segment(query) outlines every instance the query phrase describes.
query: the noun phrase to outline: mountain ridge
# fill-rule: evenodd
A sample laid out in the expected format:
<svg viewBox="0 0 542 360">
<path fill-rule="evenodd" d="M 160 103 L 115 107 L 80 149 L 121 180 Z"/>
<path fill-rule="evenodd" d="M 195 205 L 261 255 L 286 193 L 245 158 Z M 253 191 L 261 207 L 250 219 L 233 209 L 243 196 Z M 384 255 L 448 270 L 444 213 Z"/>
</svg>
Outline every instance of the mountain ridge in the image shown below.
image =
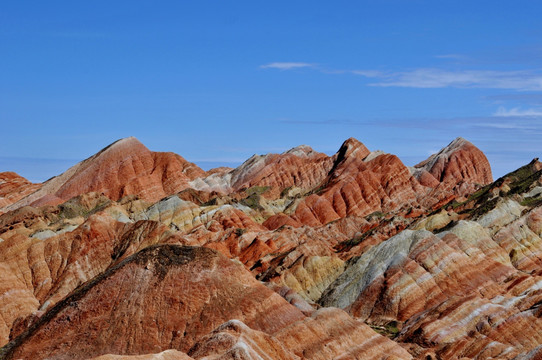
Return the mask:
<svg viewBox="0 0 542 360">
<path fill-rule="evenodd" d="M 127 137 L 113 142 L 88 158 L 74 165 L 64 172 L 41 184 L 35 184 L 33 192 L 22 193 L 19 198 L 2 207 L 0 211 L 10 211 L 22 206 L 31 205 L 38 206 L 59 204 L 75 196 L 92 191 L 102 192 L 113 200 L 117 200 L 126 195 L 137 195 L 146 200 L 155 201 L 165 196 L 190 188 L 197 190 L 220 192 L 226 194 L 252 186 L 268 186 L 271 181 L 264 178 L 271 176 L 279 176 L 274 181 L 281 189 L 299 185 L 295 177 L 302 177 L 305 173 L 290 174 L 280 173 L 284 162 L 293 162 L 289 166 L 296 166 L 301 169 L 311 163 L 315 163 L 310 169 L 310 178 L 300 185 L 305 188 L 312 187 L 323 181 L 324 173 L 328 173 L 346 158 L 355 158 L 357 152 L 361 151 L 360 159 L 370 155 L 377 157 L 383 154 L 376 152 L 371 153 L 361 142 L 353 138 L 347 139 L 341 146 L 335 155 L 331 156 L 316 152 L 307 145 L 301 145 L 279 154 L 255 155 L 233 170 L 227 168 L 212 169 L 206 172 L 175 153 L 150 152 L 136 137 Z M 466 140 L 458 138 L 441 152 L 460 141 L 462 147 L 468 146 L 475 152 L 479 150 Z M 420 164 L 430 162 L 431 157 L 416 166 L 418 180 L 426 170 Z M 486 163 L 482 165 L 488 169 L 489 175 L 482 179 L 487 183 L 492 180 L 490 166 L 482 153 Z M 118 172 L 106 176 L 111 169 L 123 166 Z M 174 183 L 167 183 L 164 178 L 175 178 Z M 435 181 L 431 183 L 420 181 L 426 185 L 436 185 Z M 331 167 L 329 162 L 336 162 Z M 129 183 L 128 187 L 120 184 Z"/>
<path fill-rule="evenodd" d="M 490 165 L 481 151 L 464 139 L 457 139 L 415 167 L 407 167 L 396 155 L 370 150 L 355 138 L 347 139 L 331 157 L 302 145 L 279 154 L 255 155 L 236 169 L 221 169 L 205 172 L 172 153 L 153 153 L 132 137 L 110 145 L 55 181 L 25 205 L 0 215 L 0 341 L 4 346 L 0 358 L 35 356 L 39 358 L 110 358 L 132 355 L 140 359 L 166 357 L 201 359 L 267 358 L 302 359 L 362 358 L 436 359 L 440 358 L 519 359 L 537 355 L 542 329 L 541 313 L 542 289 L 542 166 L 538 159 L 492 182 Z M 6 177 L 6 194 L 28 188 L 29 183 L 12 174 Z M 47 194 L 58 200 L 42 207 L 34 198 L 48 200 Z M 202 255 L 171 257 L 171 253 Z"/>
</svg>

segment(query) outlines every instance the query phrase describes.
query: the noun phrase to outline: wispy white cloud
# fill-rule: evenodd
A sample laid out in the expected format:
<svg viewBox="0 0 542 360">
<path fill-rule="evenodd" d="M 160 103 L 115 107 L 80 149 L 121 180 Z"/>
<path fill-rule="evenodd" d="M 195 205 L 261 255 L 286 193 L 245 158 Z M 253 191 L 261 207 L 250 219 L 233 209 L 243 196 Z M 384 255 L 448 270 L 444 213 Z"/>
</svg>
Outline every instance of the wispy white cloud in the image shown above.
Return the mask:
<svg viewBox="0 0 542 360">
<path fill-rule="evenodd" d="M 494 112 L 493 116 L 500 117 L 542 117 L 542 110 L 534 109 L 522 109 L 518 107 L 507 109 L 503 107 L 499 107 L 495 113 Z"/>
<path fill-rule="evenodd" d="M 289 70 L 301 68 L 312 68 L 317 71 L 328 74 L 343 74 L 348 73 L 375 80 L 368 86 L 389 87 L 434 88 L 474 88 L 507 89 L 518 91 L 542 91 L 542 72 L 538 70 L 501 71 L 493 70 L 446 70 L 435 68 L 421 68 L 405 71 L 385 71 L 369 69 L 347 70 L 328 69 L 312 63 L 300 62 L 275 62 L 259 66 L 260 68 L 269 69 Z M 459 59 L 463 55 L 450 54 L 436 56 L 442 58 Z"/>
<path fill-rule="evenodd" d="M 468 57 L 464 55 L 458 54 L 444 54 L 440 55 L 436 55 L 435 58 L 442 59 L 460 60 L 464 60 L 468 59 Z"/>
<path fill-rule="evenodd" d="M 282 70 L 289 70 L 299 68 L 314 67 L 314 64 L 301 62 L 272 62 L 274 63 L 264 64 L 266 65 L 261 65 L 260 68 L 270 68 Z"/>
<path fill-rule="evenodd" d="M 482 123 L 477 123 L 472 125 L 479 127 L 490 128 L 508 130 L 536 130 L 536 127 L 532 126 L 523 125 L 515 123 L 497 123 L 486 122 Z"/>
<path fill-rule="evenodd" d="M 388 76 L 384 72 L 376 70 L 352 70 L 354 71 L 349 71 L 353 74 L 354 74 L 370 78 L 375 78 L 384 77 Z"/>
<path fill-rule="evenodd" d="M 381 81 L 369 84 L 370 86 L 391 87 L 434 88 L 456 87 L 457 88 L 482 88 L 505 89 L 538 91 L 542 90 L 542 74 L 538 72 L 525 70 L 523 71 L 503 71 L 481 70 L 465 70 L 451 71 L 433 68 L 421 68 L 408 71 L 382 73 L 384 72 L 359 71 L 351 72 L 356 74 L 371 78 L 377 78 Z"/>
</svg>

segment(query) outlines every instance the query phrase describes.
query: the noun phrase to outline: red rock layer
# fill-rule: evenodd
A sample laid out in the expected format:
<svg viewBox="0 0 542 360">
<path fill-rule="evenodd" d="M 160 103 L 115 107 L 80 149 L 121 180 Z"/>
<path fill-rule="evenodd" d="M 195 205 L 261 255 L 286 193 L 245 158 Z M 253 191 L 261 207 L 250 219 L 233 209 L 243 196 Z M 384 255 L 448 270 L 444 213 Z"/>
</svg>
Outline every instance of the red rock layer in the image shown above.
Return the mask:
<svg viewBox="0 0 542 360">
<path fill-rule="evenodd" d="M 96 357 L 89 360 L 194 360 L 193 358 L 179 351 L 175 350 L 167 350 L 162 352 L 154 354 L 136 355 L 121 355 L 109 354 Z"/>
<path fill-rule="evenodd" d="M 258 187 L 265 190 L 263 196 L 268 199 L 274 199 L 279 198 L 284 190 L 288 189 L 298 193 L 304 193 L 320 184 L 326 177 L 333 164 L 333 159 L 322 153 L 316 152 L 307 146 L 302 145 L 280 154 L 254 155 L 237 168 L 229 172 L 221 171 L 209 171 L 208 177 L 194 180 L 190 185 L 195 189 L 210 192 L 214 191 L 233 196 L 239 195 L 245 190 L 249 191 L 252 187 Z"/>
<path fill-rule="evenodd" d="M 14 233 L 10 235 L 6 233 L 2 234 L 4 241 L 0 243 L 0 266 L 2 270 L 0 281 L 0 289 L 3 295 L 0 299 L 0 340 L 2 344 L 6 343 L 12 326 L 17 321 L 38 310 L 46 310 L 73 291 L 76 287 L 101 273 L 115 261 L 132 254 L 137 250 L 161 241 L 168 241 L 168 228 L 156 222 L 143 221 L 133 224 L 123 224 L 102 213 L 91 217 L 74 231 L 41 240 Z"/>
<path fill-rule="evenodd" d="M 92 157 L 74 166 L 62 174 L 44 183 L 42 188 L 19 201 L 7 209 L 13 209 L 26 205 L 40 206 L 50 204 L 58 204 L 78 195 L 93 192 L 103 193 L 112 200 L 117 200 L 128 195 L 138 195 L 145 200 L 154 202 L 167 195 L 175 193 L 188 187 L 188 182 L 194 178 L 203 176 L 205 172 L 193 164 L 188 162 L 180 156 L 172 153 L 165 153 L 151 152 L 135 138 L 127 138 L 115 142 Z"/>
<path fill-rule="evenodd" d="M 340 306 L 354 316 L 378 325 L 395 324 L 401 329 L 397 341 L 414 344 L 417 349 L 413 353 L 425 354 L 429 351 L 441 358 L 490 358 L 511 359 L 521 354 L 530 352 L 541 342 L 542 326 L 540 305 L 542 300 L 542 280 L 540 268 L 540 257 L 542 245 L 540 207 L 514 219 L 508 212 L 510 199 L 479 219 L 482 224 L 487 217 L 503 226 L 497 231 L 490 232 L 474 221 L 462 221 L 438 236 L 424 230 L 403 232 L 374 247 L 357 259 L 350 261 L 348 267 L 326 291 L 320 300 L 323 306 Z"/>
<path fill-rule="evenodd" d="M 486 185 L 493 181 L 490 165 L 485 155 L 477 148 L 473 144 L 462 138 L 457 138 L 446 147 L 426 160 L 416 165 L 415 168 L 420 169 L 418 173 L 418 179 L 425 184 L 437 184 L 427 176 L 430 175 L 440 183 L 448 187 L 456 187 L 457 191 L 461 196 L 473 191 L 472 184 L 477 184 Z"/>
<path fill-rule="evenodd" d="M 309 146 L 300 146 L 282 154 L 271 154 L 263 156 L 255 156 L 250 159 L 240 167 L 232 172 L 232 188 L 237 191 L 245 188 L 249 188 L 255 186 L 269 186 L 272 190 L 267 196 L 276 196 L 280 194 L 283 189 L 294 186 L 305 189 L 310 189 L 318 185 L 327 175 L 332 164 L 332 159 L 325 154 L 314 152 Z"/>
<path fill-rule="evenodd" d="M 394 155 L 370 152 L 365 146 L 355 139 L 349 139 L 342 146 L 338 153 L 334 156 L 335 162 L 330 173 L 317 193 L 306 197 L 297 207 L 294 214 L 289 217 L 280 214 L 271 217 L 263 224 L 270 229 L 275 229 L 283 225 L 299 226 L 302 224 L 314 227 L 323 225 L 346 216 L 365 216 L 375 212 L 397 212 L 403 215 L 420 214 L 443 202 L 448 202 L 456 196 L 461 196 L 476 189 L 480 184 L 485 185 L 492 181 L 489 163 L 482 152 L 464 139 L 457 139 L 436 155 L 418 165 L 413 175 L 409 169 Z"/>
<path fill-rule="evenodd" d="M 173 348 L 186 352 L 201 338 L 223 323 L 231 319 L 239 319 L 255 330 L 272 333 L 304 317 L 302 313 L 274 292 L 257 281 L 240 265 L 209 249 L 163 245 L 148 247 L 97 277 L 57 304 L 21 337 L 17 338 L 5 350 L 5 359 L 34 358 L 80 359 L 106 354 L 137 354 L 154 353 Z"/>
<path fill-rule="evenodd" d="M 308 319 L 282 299 L 267 302 L 262 289 L 250 274 L 209 250 L 200 249 L 200 260 L 165 267 L 160 261 L 170 261 L 160 251 L 142 262 L 130 260 L 99 276 L 135 252 L 157 243 L 198 244 L 240 261 L 259 279 L 293 287 L 307 299 L 316 300 L 347 266 L 341 261 L 377 248 L 379 243 L 407 227 L 415 218 L 465 192 L 478 182 L 488 181 L 488 166 L 475 155 L 478 150 L 459 140 L 412 171 L 393 155 L 371 152 L 356 139 L 348 139 L 334 157 L 328 157 L 303 146 L 281 155 L 256 156 L 234 171 L 220 170 L 210 176 L 232 186 L 229 195 L 187 189 L 205 175 L 199 168 L 170 153 L 151 153 L 135 139 L 123 139 L 64 173 L 16 204 L 55 204 L 86 191 L 98 191 L 115 200 L 132 193 L 152 202 L 187 188 L 180 196 L 170 196 L 144 210 L 133 198 L 119 203 L 90 201 L 82 212 L 73 210 L 71 202 L 41 210 L 27 206 L 0 217 L 0 271 L 7 274 L 0 279 L 0 339 L 6 340 L 11 328 L 11 339 L 29 329 L 29 337 L 12 343 L 9 348 L 22 356 L 41 352 L 47 356 L 158 353 L 172 347 L 186 352 L 197 342 L 208 356 L 253 356 L 240 348 L 244 338 L 278 351 L 273 334 L 279 327 L 296 322 L 288 336 L 304 332 L 309 340 L 289 340 L 281 329 L 278 343 L 287 345 L 284 357 L 325 358 L 381 358 L 377 349 L 388 349 L 401 359 L 405 354 L 346 314 L 323 311 Z M 532 234 L 525 235 L 523 224 L 537 229 L 541 217 L 536 214 L 499 235 L 500 251 L 479 236 L 480 249 L 452 234 L 423 238 L 397 255 L 392 247 L 376 266 L 388 265 L 351 298 L 345 308 L 354 315 L 378 324 L 407 321 L 440 304 L 456 304 L 452 300 L 456 294 L 480 296 L 465 304 L 464 316 L 443 317 L 442 326 L 450 327 L 484 306 L 498 294 L 506 294 L 502 282 L 517 270 L 536 272 L 541 262 L 536 256 L 522 256 L 529 252 L 539 255 L 538 246 L 511 253 L 527 241 L 537 244 Z M 421 323 L 407 323 L 413 329 L 404 340 L 445 355 L 442 346 L 450 338 L 468 343 L 464 336 L 438 337 L 435 329 Z M 268 202 L 270 208 L 287 210 L 267 220 L 262 227 L 256 211 L 233 199 L 243 199 L 253 187 L 268 187 L 261 197 L 282 198 Z M 69 211 L 78 213 L 77 229 L 58 235 L 49 229 Z M 235 318 L 245 321 L 247 328 L 223 329 L 209 335 L 203 344 L 199 339 L 224 322 Z M 510 325 L 515 315 L 537 324 L 537 320 L 521 312 L 498 316 Z M 291 303 L 302 307 L 304 315 L 312 313 L 309 305 L 290 293 Z M 451 354 L 476 354 L 464 347 L 451 347 Z M 536 304 L 536 296 L 531 294 L 522 306 Z M 217 350 L 212 345 L 224 337 L 229 339 Z M 85 281 L 90 281 L 84 291 L 74 290 Z M 83 222 L 82 216 L 103 209 Z M 445 310 L 453 311 L 453 305 L 443 305 Z M 44 228 L 53 234 L 39 235 Z M 348 334 L 356 334 L 356 344 Z M 415 337 L 422 331 L 423 341 Z M 513 334 L 514 329 L 499 334 Z"/>
<path fill-rule="evenodd" d="M 34 184 L 24 178 L 13 172 L 0 172 L 0 215 L 4 208 L 16 202 L 27 195 L 35 191 L 41 187 L 41 184 Z"/>
<path fill-rule="evenodd" d="M 368 326 L 359 321 L 353 319 L 341 310 L 332 308 L 318 310 L 310 317 L 292 324 L 275 334 L 276 338 L 300 358 L 315 360 L 340 359 L 365 359 L 369 360 L 386 359 L 412 359 L 411 355 L 396 343 L 376 333 Z"/>
<path fill-rule="evenodd" d="M 377 211 L 390 211 L 405 206 L 417 206 L 417 193 L 423 192 L 423 188 L 411 175 L 408 169 L 396 156 L 387 154 L 380 155 L 367 161 L 364 161 L 370 153 L 365 146 L 354 139 L 349 139 L 343 145 L 337 154 L 333 170 L 327 178 L 325 187 L 316 194 L 309 196 L 298 205 L 291 221 L 283 217 L 272 217 L 263 224 L 271 229 L 287 224 L 303 224 L 316 227 L 347 216 L 365 216 Z"/>
<path fill-rule="evenodd" d="M 411 246 L 409 256 L 399 261 L 399 254 L 389 253 L 383 246 L 378 253 L 368 252 L 365 257 L 373 256 L 374 261 L 389 262 L 381 271 L 373 272 L 371 267 L 365 267 L 365 258 L 360 258 L 359 265 L 363 264 L 363 269 L 371 269 L 365 273 L 360 273 L 360 279 L 370 282 L 347 308 L 355 316 L 376 323 L 385 323 L 389 321 L 405 321 L 420 312 L 430 308 L 450 297 L 469 293 L 484 287 L 490 288 L 514 273 L 514 269 L 479 251 L 470 250 L 470 256 L 463 251 L 468 251 L 464 242 L 451 233 L 440 239 L 428 232 L 413 235 L 418 237 Z M 502 257 L 507 255 L 500 248 L 493 246 L 493 250 Z M 324 294 L 323 302 L 327 303 L 325 299 L 333 294 Z M 389 257 L 395 260 L 391 263 L 383 257 Z M 491 244 L 490 239 L 481 240 Z M 345 273 L 341 276 L 346 277 L 349 273 Z"/>
</svg>

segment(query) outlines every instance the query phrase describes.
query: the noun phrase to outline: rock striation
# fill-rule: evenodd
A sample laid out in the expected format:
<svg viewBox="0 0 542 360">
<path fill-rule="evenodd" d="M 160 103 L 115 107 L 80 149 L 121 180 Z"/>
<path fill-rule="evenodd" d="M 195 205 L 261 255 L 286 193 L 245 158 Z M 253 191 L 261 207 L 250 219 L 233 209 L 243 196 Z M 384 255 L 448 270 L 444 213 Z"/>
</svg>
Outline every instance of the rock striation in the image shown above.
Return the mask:
<svg viewBox="0 0 542 360">
<path fill-rule="evenodd" d="M 180 156 L 172 153 L 151 152 L 135 138 L 129 137 L 118 141 L 103 149 L 95 155 L 75 165 L 62 174 L 47 181 L 36 191 L 30 194 L 5 209 L 12 210 L 27 205 L 39 206 L 59 204 L 76 196 L 90 192 L 102 193 L 112 200 L 118 200 L 125 196 L 132 195 L 138 195 L 145 200 L 154 202 L 167 195 L 178 192 L 188 187 L 188 182 L 197 177 L 203 176 L 205 172 L 195 165 L 188 162 Z"/>
<path fill-rule="evenodd" d="M 439 213 L 420 220 L 416 226 L 422 230 L 406 230 L 373 247 L 360 256 L 349 261 L 344 271 L 325 291 L 318 301 L 323 306 L 336 306 L 344 309 L 357 318 L 388 330 L 394 328 L 392 333 L 396 341 L 404 344 L 417 357 L 430 356 L 441 358 L 514 359 L 536 354 L 542 324 L 540 320 L 541 280 L 541 205 L 539 188 L 542 178 L 537 162 L 532 163 L 479 190 L 461 203 L 453 202 Z"/>
<path fill-rule="evenodd" d="M 132 137 L 117 142 L 44 184 L 32 184 L 16 175 L 4 172 L 0 189 L 4 201 L 0 221 L 0 319 L 0 358 L 199 359 L 400 359 L 421 358 L 531 359 L 540 355 L 542 266 L 542 164 L 537 159 L 492 183 L 490 166 L 482 152 L 461 137 L 413 168 L 405 166 L 395 155 L 370 150 L 354 138 L 346 140 L 335 155 L 327 156 L 304 145 L 280 154 L 255 155 L 236 169 L 222 168 L 205 172 L 176 154 L 152 152 Z"/>
<path fill-rule="evenodd" d="M 492 181 L 490 165 L 483 153 L 468 141 L 458 138 L 438 153 L 420 164 L 412 171 L 395 156 L 381 152 L 371 152 L 361 143 L 354 139 L 346 140 L 334 157 L 334 164 L 329 174 L 318 189 L 299 203 L 291 216 L 277 215 L 267 220 L 264 225 L 271 229 L 275 229 L 283 225 L 301 226 L 299 225 L 320 226 L 347 216 L 366 216 L 376 212 L 385 213 L 395 212 L 405 215 L 419 214 L 439 206 L 441 201 L 447 201 L 462 196 Z"/>
<path fill-rule="evenodd" d="M 489 163 L 487 159 L 483 153 L 471 143 L 462 138 L 457 138 L 437 153 L 430 156 L 427 160 L 415 165 L 416 176 L 420 179 L 429 174 L 439 183 L 443 183 L 449 186 L 460 186 L 464 183 L 481 184 L 485 185 L 492 182 L 492 175 Z M 425 179 L 424 182 L 431 183 L 435 183 L 433 180 Z M 462 193 L 469 190 L 465 188 L 461 188 Z"/>
<path fill-rule="evenodd" d="M 355 359 L 359 358 L 368 359 L 412 359 L 411 355 L 396 343 L 376 333 L 368 326 L 352 318 L 339 309 L 328 308 L 316 311 L 312 316 L 292 324 L 275 334 L 276 338 L 285 344 L 294 353 L 303 359 Z"/>
<path fill-rule="evenodd" d="M 109 354 L 96 357 L 92 358 L 92 360 L 194 360 L 184 353 L 176 350 L 167 350 L 162 352 L 154 354 L 136 355 L 121 355 Z"/>
<path fill-rule="evenodd" d="M 3 358 L 36 358 L 81 359 L 106 354 L 142 354 L 159 352 L 171 348 L 187 351 L 203 336 L 230 319 L 237 318 L 256 330 L 272 333 L 304 317 L 302 313 L 274 292 L 258 282 L 241 266 L 209 249 L 168 245 L 149 246 L 86 283 L 53 307 L 20 336 L 14 339 L 3 351 Z"/>
<path fill-rule="evenodd" d="M 263 332 L 251 329 L 242 322 L 238 320 L 230 320 L 220 326 L 202 339 L 190 349 L 189 354 L 195 359 L 240 359 L 259 359 L 296 360 L 300 359 L 291 352 L 274 337 Z"/>
<path fill-rule="evenodd" d="M 280 154 L 254 155 L 237 168 L 227 173 L 219 172 L 214 173 L 207 177 L 193 180 L 189 185 L 196 190 L 217 191 L 224 193 L 231 193 L 255 187 L 269 187 L 270 191 L 265 196 L 276 199 L 284 189 L 296 189 L 301 192 L 309 190 L 319 185 L 327 175 L 332 165 L 333 159 L 324 154 L 316 152 L 308 146 L 302 145 Z"/>
<path fill-rule="evenodd" d="M 24 178 L 13 172 L 0 172 L 0 214 L 3 209 L 19 200 L 24 197 L 40 188 L 41 184 L 34 184 Z"/>
</svg>

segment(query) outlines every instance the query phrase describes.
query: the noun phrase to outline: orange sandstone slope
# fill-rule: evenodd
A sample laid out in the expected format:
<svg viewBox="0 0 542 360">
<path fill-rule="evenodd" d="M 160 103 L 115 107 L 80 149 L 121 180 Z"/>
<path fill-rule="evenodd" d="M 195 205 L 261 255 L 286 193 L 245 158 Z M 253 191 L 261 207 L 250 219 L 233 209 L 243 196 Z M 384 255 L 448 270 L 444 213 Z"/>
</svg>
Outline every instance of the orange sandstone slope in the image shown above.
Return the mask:
<svg viewBox="0 0 542 360">
<path fill-rule="evenodd" d="M 127 195 L 137 195 L 148 201 L 154 202 L 169 194 L 175 193 L 188 187 L 188 182 L 197 177 L 203 176 L 205 172 L 195 165 L 188 162 L 180 156 L 173 153 L 151 152 L 134 137 L 118 140 L 91 157 L 75 165 L 62 174 L 45 182 L 41 188 L 9 206 L 5 210 L 12 210 L 27 205 L 38 206 L 59 204 L 75 196 L 91 192 L 103 193 L 112 200 L 117 200 Z"/>
<path fill-rule="evenodd" d="M 189 184 L 196 190 L 209 191 L 216 191 L 229 194 L 238 192 L 253 187 L 269 187 L 264 197 L 271 198 L 280 197 L 281 191 L 288 188 L 291 192 L 302 193 L 316 187 L 325 179 L 333 164 L 333 158 L 315 151 L 307 145 L 300 145 L 281 154 L 254 155 L 237 168 L 227 173 L 217 173 L 193 181 Z"/>
</svg>

